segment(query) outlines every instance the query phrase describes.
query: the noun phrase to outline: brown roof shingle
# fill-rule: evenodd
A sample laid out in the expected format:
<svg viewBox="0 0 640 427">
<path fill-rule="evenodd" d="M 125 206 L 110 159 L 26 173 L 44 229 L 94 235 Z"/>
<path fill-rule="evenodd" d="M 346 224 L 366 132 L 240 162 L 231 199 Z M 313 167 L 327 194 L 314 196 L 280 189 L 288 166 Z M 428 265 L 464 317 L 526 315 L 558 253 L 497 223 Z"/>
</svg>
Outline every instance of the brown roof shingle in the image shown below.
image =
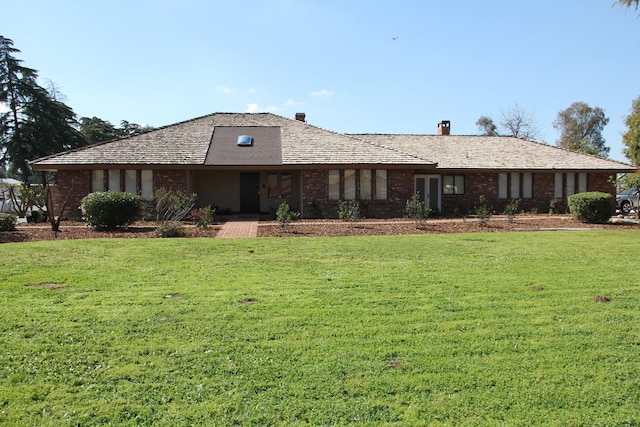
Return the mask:
<svg viewBox="0 0 640 427">
<path fill-rule="evenodd" d="M 342 134 L 269 113 L 216 113 L 164 127 L 145 133 L 53 155 L 36 160 L 32 163 L 35 169 L 55 169 L 67 166 L 100 165 L 158 165 L 197 166 L 244 165 L 298 166 L 313 165 L 372 165 L 436 167 L 440 169 L 467 170 L 477 169 L 540 170 L 604 170 L 630 173 L 636 169 L 624 163 L 570 151 L 544 144 L 511 137 L 365 134 Z M 216 128 L 220 135 L 227 133 L 235 134 L 249 128 L 263 128 L 266 139 L 270 140 L 268 150 L 263 146 L 239 147 L 217 145 Z M 279 129 L 279 140 L 273 135 L 267 129 Z"/>
</svg>

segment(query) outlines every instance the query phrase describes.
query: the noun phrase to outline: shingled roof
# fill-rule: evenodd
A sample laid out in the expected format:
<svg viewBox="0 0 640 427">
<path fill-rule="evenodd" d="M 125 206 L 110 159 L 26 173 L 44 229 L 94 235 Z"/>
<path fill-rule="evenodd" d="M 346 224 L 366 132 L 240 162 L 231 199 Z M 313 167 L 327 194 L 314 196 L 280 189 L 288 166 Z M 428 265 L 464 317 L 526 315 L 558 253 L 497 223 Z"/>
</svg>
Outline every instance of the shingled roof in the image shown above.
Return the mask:
<svg viewBox="0 0 640 427">
<path fill-rule="evenodd" d="M 247 155 L 246 147 L 237 147 L 236 141 L 228 128 L 237 127 L 240 134 L 250 127 L 276 127 L 280 129 L 280 147 L 272 147 L 273 151 L 281 149 L 281 164 L 274 162 L 273 166 L 372 164 L 401 165 L 432 165 L 431 161 L 388 147 L 384 147 L 374 142 L 322 129 L 297 120 L 289 119 L 269 113 L 217 113 L 164 127 L 145 133 L 61 153 L 35 160 L 32 164 L 37 169 L 57 168 L 66 166 L 95 165 L 171 165 L 182 166 L 243 164 L 243 166 L 264 165 L 264 162 L 251 155 Z M 221 149 L 215 136 L 216 128 L 229 135 L 226 148 Z M 238 162 L 238 154 L 233 150 L 244 150 L 245 163 Z M 220 156 L 234 156 L 232 163 Z"/>
<path fill-rule="evenodd" d="M 359 134 L 354 136 L 374 142 L 422 158 L 426 157 L 438 164 L 437 169 L 480 170 L 497 170 L 501 169 L 516 170 L 528 169 L 533 170 L 595 170 L 626 171 L 633 172 L 635 168 L 625 163 L 576 152 L 545 144 L 507 136 L 449 135 L 445 136 L 435 135 L 371 134 Z"/>
<path fill-rule="evenodd" d="M 632 172 L 636 168 L 623 163 L 565 150 L 545 144 L 509 137 L 434 135 L 340 134 L 302 122 L 269 113 L 215 113 L 209 115 L 167 126 L 145 133 L 84 147 L 38 159 L 31 163 L 35 169 L 44 170 L 71 167 L 123 165 L 142 166 L 210 167 L 231 166 L 279 166 L 290 167 L 312 165 L 379 165 L 462 170 L 494 170 L 498 169 L 519 170 L 597 170 L 617 172 Z M 262 128 L 265 132 L 256 130 L 255 147 L 238 147 L 237 136 L 249 132 L 253 128 Z"/>
</svg>

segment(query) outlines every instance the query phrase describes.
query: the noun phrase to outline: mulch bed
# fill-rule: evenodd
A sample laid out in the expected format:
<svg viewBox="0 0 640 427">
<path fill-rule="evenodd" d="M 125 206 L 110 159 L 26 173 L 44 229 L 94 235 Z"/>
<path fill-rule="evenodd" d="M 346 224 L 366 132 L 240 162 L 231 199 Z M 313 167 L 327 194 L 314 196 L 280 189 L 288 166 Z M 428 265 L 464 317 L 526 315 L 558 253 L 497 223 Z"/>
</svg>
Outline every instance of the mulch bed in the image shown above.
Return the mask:
<svg viewBox="0 0 640 427">
<path fill-rule="evenodd" d="M 52 240 L 87 239 L 96 238 L 159 238 L 156 234 L 157 223 L 151 222 L 137 222 L 129 226 L 121 228 L 115 231 L 96 231 L 86 225 L 82 222 L 66 221 L 61 223 L 60 232 L 56 233 L 52 232 L 48 224 L 18 224 L 16 231 L 4 232 L 0 232 L 0 243 Z M 220 227 L 219 225 L 215 225 L 211 226 L 206 229 L 201 229 L 189 224 L 185 224 L 185 229 L 186 237 L 215 237 Z"/>
<path fill-rule="evenodd" d="M 527 231 L 573 229 L 640 229 L 639 224 L 583 224 L 568 216 L 531 216 L 524 215 L 516 217 L 511 223 L 503 216 L 493 216 L 486 226 L 480 225 L 478 221 L 472 218 L 464 220 L 458 218 L 444 219 L 428 219 L 422 226 L 406 219 L 379 220 L 369 219 L 351 223 L 338 220 L 301 220 L 293 222 L 282 230 L 275 221 L 259 221 L 258 237 L 312 237 L 432 234 Z M 112 232 L 96 231 L 79 222 L 64 221 L 61 225 L 61 232 L 52 233 L 48 224 L 19 224 L 16 231 L 0 232 L 0 243 L 51 240 L 106 238 L 158 238 L 155 232 L 157 224 L 153 222 L 139 222 Z M 187 223 L 185 227 L 186 237 L 215 237 L 221 226 L 217 224 L 201 229 Z"/>
<path fill-rule="evenodd" d="M 429 219 L 421 225 L 407 219 L 385 220 L 365 220 L 353 223 L 334 220 L 299 221 L 293 222 L 283 230 L 274 222 L 261 222 L 258 227 L 258 237 L 274 237 L 281 236 L 285 237 L 356 236 L 421 234 L 436 234 L 526 231 L 580 229 L 640 229 L 640 225 L 634 224 L 587 224 L 581 223 L 568 216 L 524 216 L 517 216 L 513 222 L 509 222 L 506 217 L 499 216 L 493 217 L 484 227 L 474 218 L 463 220 L 459 218 L 443 219 Z"/>
</svg>

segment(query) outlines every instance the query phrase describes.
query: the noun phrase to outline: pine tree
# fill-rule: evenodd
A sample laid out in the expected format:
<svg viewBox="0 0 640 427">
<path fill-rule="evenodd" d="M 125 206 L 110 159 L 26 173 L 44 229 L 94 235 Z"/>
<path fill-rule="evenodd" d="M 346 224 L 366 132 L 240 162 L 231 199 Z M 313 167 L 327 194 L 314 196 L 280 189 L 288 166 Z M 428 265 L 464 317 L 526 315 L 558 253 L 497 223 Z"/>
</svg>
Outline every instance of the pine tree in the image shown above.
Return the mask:
<svg viewBox="0 0 640 427">
<path fill-rule="evenodd" d="M 31 172 L 28 162 L 40 157 L 84 145 L 86 140 L 78 131 L 75 115 L 71 108 L 56 99 L 37 83 L 37 70 L 22 66 L 22 61 L 14 57 L 20 51 L 13 47 L 13 41 L 0 35 L 0 102 L 7 106 L 8 111 L 0 115 L 0 149 L 2 154 L 0 162 L 4 164 L 11 163 L 13 169 L 18 171 L 24 181 L 28 183 Z"/>
</svg>

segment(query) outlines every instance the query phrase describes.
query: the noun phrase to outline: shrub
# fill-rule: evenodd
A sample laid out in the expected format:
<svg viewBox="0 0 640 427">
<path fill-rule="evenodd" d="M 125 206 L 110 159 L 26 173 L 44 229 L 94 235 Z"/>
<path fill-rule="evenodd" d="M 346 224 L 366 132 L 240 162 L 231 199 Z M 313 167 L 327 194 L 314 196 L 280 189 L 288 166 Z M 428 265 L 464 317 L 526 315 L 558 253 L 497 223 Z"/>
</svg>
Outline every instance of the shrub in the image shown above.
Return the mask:
<svg viewBox="0 0 640 427">
<path fill-rule="evenodd" d="M 359 201 L 354 200 L 348 201 L 340 201 L 339 204 L 338 211 L 339 219 L 346 221 L 355 222 L 363 218 L 362 217 Z"/>
<path fill-rule="evenodd" d="M 134 221 L 139 217 L 140 213 L 141 200 L 140 196 L 124 192 L 96 192 L 88 195 L 83 198 L 81 204 L 82 213 L 87 224 L 97 230 L 112 230 L 118 227 L 129 224 Z"/>
<path fill-rule="evenodd" d="M 191 213 L 191 217 L 195 223 L 198 228 L 206 229 L 209 224 L 213 222 L 215 215 L 215 209 L 210 205 L 204 208 L 194 209 Z"/>
<path fill-rule="evenodd" d="M 280 229 L 284 229 L 288 227 L 292 219 L 291 214 L 288 203 L 286 201 L 282 200 L 278 207 L 276 211 L 276 221 Z"/>
<path fill-rule="evenodd" d="M 416 193 L 406 202 L 405 209 L 408 218 L 413 219 L 417 228 L 424 226 L 424 221 L 428 218 L 430 211 L 426 207 L 424 202 L 419 199 L 419 195 Z"/>
<path fill-rule="evenodd" d="M 610 219 L 612 212 L 612 198 L 611 194 L 600 192 L 587 192 L 583 193 L 577 193 L 567 198 L 570 214 L 579 221 L 586 223 L 605 223 Z"/>
<path fill-rule="evenodd" d="M 516 216 L 520 201 L 520 199 L 511 199 L 511 200 L 505 207 L 504 214 L 507 216 L 508 222 L 514 222 Z"/>
<path fill-rule="evenodd" d="M 13 214 L 7 213 L 0 213 L 0 231 L 12 231 L 16 230 L 16 228 L 17 216 Z"/>
<path fill-rule="evenodd" d="M 160 224 L 156 230 L 156 235 L 161 238 L 182 237 L 186 235 L 184 227 L 181 222 L 175 221 L 167 221 Z"/>
<path fill-rule="evenodd" d="M 481 195 L 479 198 L 479 205 L 475 209 L 475 213 L 479 220 L 480 226 L 487 226 L 488 223 L 492 215 L 491 209 L 488 207 L 485 196 Z"/>
</svg>

